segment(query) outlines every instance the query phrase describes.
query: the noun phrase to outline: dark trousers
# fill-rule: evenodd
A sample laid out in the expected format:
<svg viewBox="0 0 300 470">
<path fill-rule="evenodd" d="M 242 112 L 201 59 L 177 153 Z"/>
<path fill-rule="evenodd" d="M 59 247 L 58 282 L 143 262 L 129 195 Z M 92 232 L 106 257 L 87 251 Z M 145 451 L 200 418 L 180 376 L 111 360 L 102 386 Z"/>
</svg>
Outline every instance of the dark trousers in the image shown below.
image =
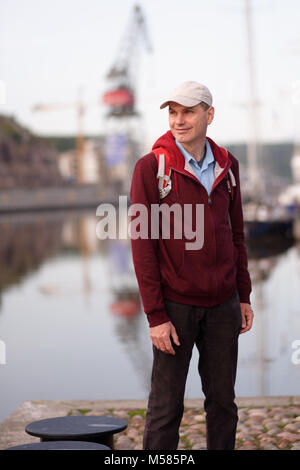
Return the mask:
<svg viewBox="0 0 300 470">
<path fill-rule="evenodd" d="M 193 348 L 195 344 L 199 352 L 198 370 L 201 378 L 202 388 L 205 397 L 204 404 L 206 415 L 206 437 L 208 450 L 234 450 L 236 427 L 238 419 L 234 388 L 236 375 L 239 330 L 241 326 L 241 314 L 239 298 L 237 290 L 228 301 L 211 308 L 186 305 L 165 300 L 167 313 L 177 332 L 179 338 L 180 346 L 173 345 L 176 352 L 175 356 L 164 353 L 153 346 L 153 365 L 150 390 L 144 435 L 143 448 L 147 450 L 173 450 L 177 449 L 179 438 L 179 428 L 184 409 L 184 394 L 187 375 Z"/>
</svg>

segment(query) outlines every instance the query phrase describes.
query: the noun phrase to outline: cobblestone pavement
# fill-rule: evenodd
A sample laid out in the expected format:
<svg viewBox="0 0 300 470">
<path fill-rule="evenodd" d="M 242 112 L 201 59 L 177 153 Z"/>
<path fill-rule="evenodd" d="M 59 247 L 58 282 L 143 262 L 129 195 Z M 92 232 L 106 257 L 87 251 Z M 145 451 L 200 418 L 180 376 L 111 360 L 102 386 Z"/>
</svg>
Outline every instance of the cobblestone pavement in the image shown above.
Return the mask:
<svg viewBox="0 0 300 470">
<path fill-rule="evenodd" d="M 113 416 L 125 419 L 128 423 L 127 429 L 114 436 L 115 448 L 119 450 L 141 450 L 147 403 L 146 401 L 77 401 L 73 400 L 63 401 L 26 401 L 9 416 L 0 426 L 0 450 L 11 446 L 40 440 L 25 433 L 25 426 L 32 421 L 51 417 L 77 415 L 98 415 Z M 236 438 L 236 450 L 300 450 L 300 397 L 259 398 L 241 399 L 238 404 L 239 416 Z M 188 400 L 180 428 L 179 450 L 206 450 L 206 436 L 205 413 L 203 407 L 203 400 Z"/>
<path fill-rule="evenodd" d="M 241 408 L 239 411 L 239 421 L 237 429 L 236 442 L 236 450 L 300 450 L 300 406 L 294 406 L 292 407 L 252 408 Z M 180 428 L 180 439 L 178 449 L 185 450 L 206 450 L 206 435 L 205 414 L 203 409 L 190 408 L 185 410 L 185 412 Z M 112 411 L 112 415 L 118 417 L 128 420 L 128 428 L 122 434 L 115 436 L 115 445 L 116 449 L 124 450 L 133 449 L 138 450 L 142 448 L 142 438 L 145 420 L 146 409 L 128 410 L 120 410 Z"/>
</svg>

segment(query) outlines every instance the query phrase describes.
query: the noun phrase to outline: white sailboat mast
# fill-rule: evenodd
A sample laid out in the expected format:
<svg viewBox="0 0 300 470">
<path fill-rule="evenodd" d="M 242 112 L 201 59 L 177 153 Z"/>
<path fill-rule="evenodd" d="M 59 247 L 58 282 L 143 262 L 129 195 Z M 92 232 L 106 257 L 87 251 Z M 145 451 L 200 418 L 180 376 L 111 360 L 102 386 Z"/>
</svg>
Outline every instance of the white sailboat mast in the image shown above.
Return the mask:
<svg viewBox="0 0 300 470">
<path fill-rule="evenodd" d="M 259 122 L 257 106 L 257 94 L 256 83 L 255 68 L 253 50 L 253 38 L 252 21 L 251 0 L 245 0 L 245 12 L 246 24 L 247 46 L 248 64 L 249 82 L 249 105 L 248 109 L 249 111 L 249 135 L 247 143 L 247 154 L 248 176 L 251 186 L 251 190 L 253 198 L 256 199 L 261 197 L 262 187 L 262 177 L 259 176 L 258 166 L 257 145 Z"/>
</svg>

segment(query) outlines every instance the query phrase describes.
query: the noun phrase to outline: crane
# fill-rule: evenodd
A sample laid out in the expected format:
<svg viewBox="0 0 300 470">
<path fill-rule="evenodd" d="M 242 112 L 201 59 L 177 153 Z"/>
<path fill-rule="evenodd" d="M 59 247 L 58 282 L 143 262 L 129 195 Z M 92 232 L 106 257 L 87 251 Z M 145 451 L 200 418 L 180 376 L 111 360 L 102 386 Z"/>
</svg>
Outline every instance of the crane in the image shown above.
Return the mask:
<svg viewBox="0 0 300 470">
<path fill-rule="evenodd" d="M 145 19 L 143 14 L 139 5 L 135 5 L 131 18 L 123 36 L 117 56 L 106 76 L 110 84 L 109 90 L 103 94 L 103 101 L 109 108 L 108 115 L 119 116 L 128 116 L 137 114 L 135 108 L 135 94 L 138 54 L 139 40 L 141 36 L 149 53 L 152 50 L 147 32 Z"/>
<path fill-rule="evenodd" d="M 77 123 L 78 129 L 76 139 L 76 150 L 77 172 L 77 182 L 82 185 L 83 181 L 83 165 L 84 145 L 85 143 L 84 138 L 83 123 L 85 111 L 85 106 L 82 100 L 82 88 L 79 88 L 78 93 L 78 97 L 77 102 L 71 103 L 44 104 L 37 104 L 32 107 L 32 112 L 45 111 L 50 111 L 59 109 L 74 108 L 75 106 L 77 113 Z"/>
</svg>

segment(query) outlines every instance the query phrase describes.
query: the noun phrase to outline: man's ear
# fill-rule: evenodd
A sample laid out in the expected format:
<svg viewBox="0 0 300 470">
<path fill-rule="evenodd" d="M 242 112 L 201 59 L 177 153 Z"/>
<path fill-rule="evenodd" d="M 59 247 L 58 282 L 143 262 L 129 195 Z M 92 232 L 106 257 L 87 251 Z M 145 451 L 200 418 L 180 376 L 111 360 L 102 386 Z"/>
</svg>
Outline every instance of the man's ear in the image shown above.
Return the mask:
<svg viewBox="0 0 300 470">
<path fill-rule="evenodd" d="M 207 114 L 207 123 L 208 125 L 211 124 L 214 118 L 214 114 L 215 108 L 212 106 L 208 109 Z"/>
</svg>

